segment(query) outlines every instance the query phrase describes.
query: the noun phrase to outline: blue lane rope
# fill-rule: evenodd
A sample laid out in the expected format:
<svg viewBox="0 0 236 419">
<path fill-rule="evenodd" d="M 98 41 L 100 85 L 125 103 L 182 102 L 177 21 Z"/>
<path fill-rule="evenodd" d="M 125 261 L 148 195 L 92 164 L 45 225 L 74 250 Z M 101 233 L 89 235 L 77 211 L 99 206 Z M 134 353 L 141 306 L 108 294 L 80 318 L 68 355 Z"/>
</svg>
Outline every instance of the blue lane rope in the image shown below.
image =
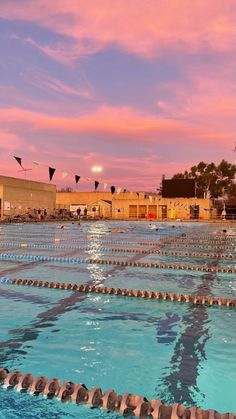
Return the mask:
<svg viewBox="0 0 236 419">
<path fill-rule="evenodd" d="M 96 245 L 94 246 L 74 246 L 59 244 L 42 244 L 22 243 L 2 242 L 0 242 L 0 247 L 4 247 L 23 248 L 28 248 L 49 249 L 56 249 L 77 250 L 83 250 L 85 251 L 94 250 L 98 247 Z M 128 252 L 132 253 L 139 252 L 143 252 L 143 250 L 135 249 L 128 250 L 126 249 L 118 249 L 118 251 L 123 252 Z M 100 247 L 99 247 L 98 251 L 102 251 L 109 252 L 113 250 L 112 248 Z"/>
<path fill-rule="evenodd" d="M 159 249 L 157 250 L 153 249 L 149 250 L 145 249 L 136 249 L 128 248 L 130 249 L 122 248 L 113 248 L 101 247 L 97 248 L 97 246 L 93 247 L 94 246 L 74 246 L 59 244 L 42 244 L 22 243 L 0 242 L 0 247 L 19 248 L 50 249 L 56 250 L 59 249 L 71 250 L 86 251 L 97 250 L 100 252 L 125 253 L 134 253 L 146 255 L 152 254 L 167 255 L 184 256 L 191 257 L 189 256 L 211 257 L 211 258 L 215 257 L 223 259 L 234 259 L 235 255 L 231 253 L 221 254 L 208 253 L 204 252 L 191 252 L 179 251 L 181 252 L 170 250 L 163 250 Z"/>
<path fill-rule="evenodd" d="M 0 277 L 0 284 L 11 284 L 12 283 L 12 279 L 9 277 Z"/>
<path fill-rule="evenodd" d="M 90 263 L 90 259 L 82 258 L 73 258 L 63 257 L 43 256 L 38 255 L 22 254 L 20 255 L 16 254 L 4 253 L 0 253 L 0 259 L 3 260 L 12 260 L 23 261 L 21 260 L 28 261 L 38 261 L 49 262 L 70 263 L 74 263 L 79 264 L 86 263 Z"/>
<path fill-rule="evenodd" d="M 10 260 L 36 262 L 54 262 L 58 263 L 81 264 L 95 264 L 123 266 L 141 267 L 150 268 L 167 269 L 186 270 L 190 270 L 210 272 L 236 273 L 236 268 L 232 267 L 209 267 L 205 265 L 203 266 L 171 264 L 165 263 L 136 262 L 128 261 L 111 260 L 88 258 L 74 258 L 64 257 L 42 256 L 38 256 L 27 254 L 19 254 L 0 253 L 0 260 Z"/>
<path fill-rule="evenodd" d="M 159 246 L 161 242 L 162 241 L 151 242 L 151 243 L 147 241 L 147 243 L 142 242 L 138 242 L 120 241 L 103 241 L 102 244 L 109 244 L 124 245 L 139 246 L 137 245 L 150 246 Z M 83 243 L 87 244 L 88 242 L 88 240 L 78 239 L 68 239 L 57 237 L 54 239 L 50 238 L 50 240 L 55 241 L 68 241 L 72 243 Z M 17 240 L 29 240 L 29 238 L 27 237 L 23 237 L 20 239 Z M 36 237 L 32 239 L 35 241 L 37 241 Z M 97 243 L 96 243 L 92 246 L 96 247 L 97 245 Z"/>
</svg>

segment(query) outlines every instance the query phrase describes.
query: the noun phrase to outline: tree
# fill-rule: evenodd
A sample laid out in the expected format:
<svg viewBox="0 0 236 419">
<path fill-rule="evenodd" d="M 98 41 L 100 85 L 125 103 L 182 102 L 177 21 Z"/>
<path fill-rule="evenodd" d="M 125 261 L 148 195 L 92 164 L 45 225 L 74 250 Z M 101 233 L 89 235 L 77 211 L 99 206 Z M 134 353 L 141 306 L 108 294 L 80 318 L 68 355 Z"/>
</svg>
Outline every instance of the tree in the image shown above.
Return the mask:
<svg viewBox="0 0 236 419">
<path fill-rule="evenodd" d="M 226 195 L 229 197 L 236 197 L 236 186 L 235 181 L 236 169 L 236 165 L 229 163 L 223 159 L 217 167 L 214 163 L 209 163 L 201 162 L 196 166 L 191 167 L 190 172 L 186 171 L 183 173 L 178 173 L 171 178 L 176 179 L 180 178 L 185 179 L 196 179 L 196 196 L 199 198 L 209 197 L 214 198 L 221 197 Z"/>
</svg>

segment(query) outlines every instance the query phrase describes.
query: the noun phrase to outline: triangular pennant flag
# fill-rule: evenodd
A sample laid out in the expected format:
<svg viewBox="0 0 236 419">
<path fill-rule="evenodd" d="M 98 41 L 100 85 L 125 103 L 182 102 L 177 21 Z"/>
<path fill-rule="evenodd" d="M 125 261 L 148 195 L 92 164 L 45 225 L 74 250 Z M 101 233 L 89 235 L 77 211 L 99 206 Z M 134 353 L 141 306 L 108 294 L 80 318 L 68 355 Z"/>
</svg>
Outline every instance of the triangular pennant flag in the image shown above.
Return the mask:
<svg viewBox="0 0 236 419">
<path fill-rule="evenodd" d="M 68 172 L 64 172 L 66 171 L 62 172 L 62 178 L 66 178 L 68 176 Z"/>
<path fill-rule="evenodd" d="M 117 195 L 120 194 L 121 190 L 121 188 L 117 188 Z"/>
<path fill-rule="evenodd" d="M 36 161 L 33 161 L 33 163 L 37 168 L 39 165 L 40 164 Z"/>
<path fill-rule="evenodd" d="M 99 184 L 99 182 L 95 180 L 95 192 Z"/>
<path fill-rule="evenodd" d="M 49 177 L 50 181 L 51 181 L 56 170 L 55 168 L 49 167 Z"/>
<path fill-rule="evenodd" d="M 115 186 L 111 186 L 111 193 L 114 194 L 115 190 Z"/>
<path fill-rule="evenodd" d="M 107 183 L 104 183 L 104 191 L 107 187 Z"/>
<path fill-rule="evenodd" d="M 79 181 L 80 179 L 80 176 L 76 175 L 75 174 L 75 179 L 76 185 Z"/>
<path fill-rule="evenodd" d="M 22 168 L 22 158 L 14 156 L 15 159 Z"/>
<path fill-rule="evenodd" d="M 125 194 L 126 190 L 126 189 L 124 189 L 123 191 Z"/>
<path fill-rule="evenodd" d="M 136 193 L 139 198 L 139 192 L 136 192 Z"/>
<path fill-rule="evenodd" d="M 152 202 L 152 196 L 150 194 L 149 197 L 150 202 Z"/>
</svg>

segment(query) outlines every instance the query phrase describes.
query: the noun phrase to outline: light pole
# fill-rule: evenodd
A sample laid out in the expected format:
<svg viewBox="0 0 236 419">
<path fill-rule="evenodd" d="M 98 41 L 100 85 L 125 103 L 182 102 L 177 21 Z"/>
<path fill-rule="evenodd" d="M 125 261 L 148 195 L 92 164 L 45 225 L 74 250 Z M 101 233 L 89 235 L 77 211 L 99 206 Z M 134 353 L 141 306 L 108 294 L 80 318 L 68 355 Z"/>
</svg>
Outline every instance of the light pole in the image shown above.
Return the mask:
<svg viewBox="0 0 236 419">
<path fill-rule="evenodd" d="M 102 167 L 99 165 L 94 165 L 91 169 L 94 174 L 98 174 L 102 172 Z M 99 183 L 97 179 L 95 181 L 95 195 L 97 200 L 97 196 L 96 195 L 98 183 Z M 98 213 L 100 217 L 100 209 L 98 206 Z M 98 182 L 97 184 L 96 186 L 96 182 Z M 96 203 L 97 205 L 97 202 Z"/>
</svg>

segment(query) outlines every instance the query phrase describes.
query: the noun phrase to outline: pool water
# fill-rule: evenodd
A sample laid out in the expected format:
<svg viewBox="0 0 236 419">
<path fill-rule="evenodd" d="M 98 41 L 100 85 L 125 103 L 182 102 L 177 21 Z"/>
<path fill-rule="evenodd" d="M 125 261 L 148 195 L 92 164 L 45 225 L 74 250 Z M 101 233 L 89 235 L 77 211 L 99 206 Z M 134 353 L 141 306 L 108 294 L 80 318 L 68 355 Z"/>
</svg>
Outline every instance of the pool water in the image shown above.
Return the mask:
<svg viewBox="0 0 236 419">
<path fill-rule="evenodd" d="M 222 413 L 236 411 L 236 403 L 234 391 L 236 387 L 236 348 L 235 344 L 236 308 L 197 306 L 184 303 L 140 299 L 110 295 L 106 295 L 0 284 L 0 366 L 31 373 L 35 376 L 44 375 L 86 384 L 88 388 L 99 386 L 103 391 L 113 389 L 120 394 L 128 392 L 145 396 L 149 399 L 158 398 L 167 404 L 181 402 L 188 406 L 197 405 L 205 409 L 213 408 Z M 235 258 L 223 260 L 209 257 L 168 255 L 120 252 L 115 253 L 114 249 L 150 250 L 149 242 L 154 243 L 152 247 L 158 248 L 163 238 L 176 238 L 179 251 L 190 251 L 190 246 L 177 240 L 184 234 L 183 240 L 196 239 L 213 242 L 216 238 L 214 225 L 197 223 L 176 223 L 175 229 L 168 223 L 158 224 L 158 231 L 149 230 L 146 222 L 85 222 L 80 225 L 67 223 L 62 231 L 57 223 L 38 224 L 4 225 L 0 227 L 0 254 L 13 254 L 16 259 L 0 260 L 0 276 L 5 277 L 100 285 L 179 293 L 207 295 L 236 298 L 236 280 L 234 274 L 192 271 L 180 271 L 139 267 L 58 262 L 30 261 L 20 260 L 20 256 L 24 254 L 36 256 L 43 255 L 59 257 L 147 261 L 168 263 L 199 264 L 211 266 L 235 265 Z M 35 397 L 0 387 L 0 418 L 75 418 L 79 417 L 94 418 L 119 417 L 115 414 L 71 404 L 63 404 L 55 400 L 44 400 L 41 396 Z M 236 235 L 223 240 L 225 247 L 235 245 Z M 126 229 L 125 233 L 113 233 L 114 228 Z M 74 249 L 55 248 L 58 243 Z M 35 247 L 16 247 L 17 244 L 30 245 L 35 244 Z M 193 251 L 204 251 L 200 244 Z M 166 250 L 171 249 L 167 245 L 160 247 Z"/>
</svg>

